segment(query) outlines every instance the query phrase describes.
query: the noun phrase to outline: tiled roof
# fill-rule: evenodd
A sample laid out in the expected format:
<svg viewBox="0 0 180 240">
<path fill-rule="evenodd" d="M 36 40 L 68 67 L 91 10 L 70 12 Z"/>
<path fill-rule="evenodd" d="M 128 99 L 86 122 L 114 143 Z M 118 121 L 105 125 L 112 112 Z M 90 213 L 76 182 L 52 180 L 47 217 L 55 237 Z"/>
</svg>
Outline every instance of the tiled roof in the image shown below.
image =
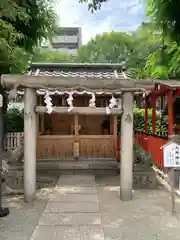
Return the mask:
<svg viewBox="0 0 180 240">
<path fill-rule="evenodd" d="M 171 88 L 180 88 L 180 81 L 176 80 L 163 80 L 165 81 L 161 80 L 155 80 L 155 83 L 158 84 L 167 86 Z"/>
<path fill-rule="evenodd" d="M 118 72 L 114 73 L 116 72 L 82 72 L 76 71 L 78 72 L 67 71 L 69 72 L 61 71 L 42 71 L 38 69 L 35 71 L 31 71 L 30 70 L 29 75 L 40 76 L 51 76 L 64 77 L 68 77 L 72 78 L 76 77 L 85 78 L 119 78 L 123 79 L 121 78 L 127 79 L 125 78 L 130 78 L 130 75 L 125 74 L 127 73 Z"/>
<path fill-rule="evenodd" d="M 48 64 L 42 63 L 32 63 L 30 67 L 30 69 L 28 75 L 37 76 L 54 76 L 61 77 L 76 78 L 74 77 L 87 78 L 116 78 L 125 79 L 130 78 L 130 75 L 126 74 L 123 70 L 122 72 L 122 66 L 119 64 L 76 64 L 58 63 L 60 64 L 46 63 Z"/>
</svg>

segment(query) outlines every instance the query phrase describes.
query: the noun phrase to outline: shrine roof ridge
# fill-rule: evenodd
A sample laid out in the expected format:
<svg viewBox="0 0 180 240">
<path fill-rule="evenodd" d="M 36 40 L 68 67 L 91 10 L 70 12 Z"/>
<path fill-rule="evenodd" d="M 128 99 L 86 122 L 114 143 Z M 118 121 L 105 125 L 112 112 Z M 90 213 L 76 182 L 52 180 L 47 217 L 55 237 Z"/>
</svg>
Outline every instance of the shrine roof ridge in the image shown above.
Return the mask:
<svg viewBox="0 0 180 240">
<path fill-rule="evenodd" d="M 29 69 L 38 69 L 36 68 L 43 69 L 70 69 L 91 69 L 92 70 L 107 69 L 105 70 L 110 69 L 114 70 L 114 69 L 122 71 L 126 70 L 125 69 L 123 65 L 124 64 L 116 63 L 64 63 L 66 62 L 56 63 L 38 62 L 31 62 L 29 66 Z"/>
<path fill-rule="evenodd" d="M 122 64 L 102 63 L 52 63 L 32 62 L 30 65 L 28 71 L 29 69 L 28 75 L 35 76 L 47 76 L 68 77 L 73 78 L 77 77 L 90 79 L 94 78 L 95 79 L 99 79 L 99 78 L 103 79 L 108 78 L 131 79 L 131 75 L 125 72 L 122 66 Z"/>
<path fill-rule="evenodd" d="M 155 84 L 158 84 L 167 86 L 171 88 L 180 88 L 180 80 L 168 79 L 170 80 L 155 80 Z"/>
</svg>

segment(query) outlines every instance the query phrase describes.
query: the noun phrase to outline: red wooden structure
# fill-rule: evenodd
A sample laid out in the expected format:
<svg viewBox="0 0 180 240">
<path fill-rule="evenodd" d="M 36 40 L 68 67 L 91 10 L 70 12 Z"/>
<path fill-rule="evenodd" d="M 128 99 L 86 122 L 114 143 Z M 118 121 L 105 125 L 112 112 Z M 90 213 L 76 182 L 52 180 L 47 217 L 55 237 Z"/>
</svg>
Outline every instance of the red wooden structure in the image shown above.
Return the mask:
<svg viewBox="0 0 180 240">
<path fill-rule="evenodd" d="M 137 143 L 147 152 L 151 153 L 154 164 L 158 167 L 163 167 L 163 153 L 162 146 L 168 141 L 169 137 L 173 135 L 177 130 L 177 126 L 174 118 L 176 114 L 174 111 L 175 101 L 176 103 L 176 98 L 180 96 L 180 81 L 170 80 L 172 81 L 156 81 L 153 89 L 147 94 L 145 98 L 143 98 L 145 111 L 144 118 L 144 127 L 143 131 L 139 132 L 135 132 Z M 168 129 L 167 133 L 157 132 L 156 124 L 157 110 L 157 103 L 159 99 L 161 106 L 164 103 L 163 109 L 166 104 L 167 109 L 167 113 Z M 117 152 L 116 157 L 118 162 L 120 159 L 120 136 L 118 136 L 117 141 L 118 141 L 117 146 Z M 152 129 L 151 133 L 148 132 L 148 121 L 152 121 Z M 148 112 L 149 107 L 152 109 L 152 119 L 149 119 Z M 180 105 L 175 108 L 180 107 Z"/>
<path fill-rule="evenodd" d="M 175 132 L 175 121 L 174 117 L 175 115 L 174 108 L 176 100 L 177 97 L 180 96 L 180 82 L 178 81 L 170 80 L 172 81 L 157 81 L 156 80 L 154 89 L 151 91 L 149 93 L 144 100 L 145 113 L 144 118 L 144 131 L 142 132 L 136 132 L 136 136 L 137 142 L 141 145 L 144 150 L 151 153 L 152 155 L 153 162 L 158 166 L 156 167 L 164 167 L 163 164 L 163 152 L 162 147 Z M 156 133 L 156 116 L 157 112 L 156 109 L 157 103 L 156 105 L 158 98 L 160 101 L 160 105 L 166 98 L 167 104 L 166 102 L 167 109 L 168 129 L 167 133 L 165 136 L 160 132 Z M 148 133 L 148 108 L 149 104 L 147 103 L 150 103 L 152 110 L 152 134 Z"/>
</svg>

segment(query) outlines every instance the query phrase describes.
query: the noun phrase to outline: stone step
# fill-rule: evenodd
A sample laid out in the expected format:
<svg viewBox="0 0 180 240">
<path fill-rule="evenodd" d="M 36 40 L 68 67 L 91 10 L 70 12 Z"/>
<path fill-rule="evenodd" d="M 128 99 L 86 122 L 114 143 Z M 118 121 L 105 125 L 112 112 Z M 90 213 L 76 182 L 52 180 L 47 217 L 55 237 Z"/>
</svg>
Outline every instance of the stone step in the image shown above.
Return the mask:
<svg viewBox="0 0 180 240">
<path fill-rule="evenodd" d="M 37 162 L 36 166 L 37 170 L 46 170 L 51 171 L 56 170 L 54 171 L 63 170 L 114 170 L 118 169 L 118 165 L 116 161 L 112 160 L 86 160 L 74 161 L 76 160 L 71 161 L 67 161 L 49 160 L 40 160 L 42 161 L 37 161 Z M 20 171 L 23 170 L 23 164 L 22 164 L 18 166 L 13 165 L 15 166 L 10 165 L 8 168 L 9 171 L 18 170 Z"/>
<path fill-rule="evenodd" d="M 70 161 L 56 161 L 50 160 L 52 161 L 38 161 L 37 164 L 37 169 L 41 170 L 45 169 L 58 170 L 94 170 L 98 169 L 107 170 L 113 170 L 118 169 L 117 162 L 112 160 L 92 160 L 88 160 L 74 161 L 76 160 Z"/>
</svg>

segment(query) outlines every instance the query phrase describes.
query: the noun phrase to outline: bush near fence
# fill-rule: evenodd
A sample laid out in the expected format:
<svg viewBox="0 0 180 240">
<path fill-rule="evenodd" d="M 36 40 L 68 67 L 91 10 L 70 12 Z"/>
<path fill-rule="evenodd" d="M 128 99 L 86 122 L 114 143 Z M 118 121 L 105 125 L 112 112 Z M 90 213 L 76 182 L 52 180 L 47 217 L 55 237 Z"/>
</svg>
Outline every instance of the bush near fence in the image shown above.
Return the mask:
<svg viewBox="0 0 180 240">
<path fill-rule="evenodd" d="M 134 131 L 138 131 L 140 132 L 144 131 L 144 121 L 145 109 L 139 108 L 134 108 L 133 113 L 134 111 Z M 156 116 L 156 134 L 159 135 L 166 136 L 168 131 L 168 119 L 163 116 L 163 117 L 161 120 L 160 114 L 157 113 Z M 151 134 L 152 134 L 152 109 L 149 109 L 148 112 L 148 133 Z M 120 118 L 119 116 L 118 125 L 119 134 L 120 132 Z"/>
<path fill-rule="evenodd" d="M 6 133 L 11 132 L 23 132 L 24 130 L 24 119 L 23 112 L 17 107 L 12 108 L 8 109 L 5 115 L 5 131 Z"/>
<path fill-rule="evenodd" d="M 159 135 L 166 136 L 168 131 L 168 118 L 164 116 L 161 118 L 160 114 L 157 113 L 156 116 L 156 134 Z M 137 131 L 144 131 L 144 118 L 145 110 L 143 109 L 135 108 L 134 111 L 134 130 Z M 148 112 L 148 133 L 151 134 L 152 134 L 152 109 L 149 109 Z"/>
</svg>

